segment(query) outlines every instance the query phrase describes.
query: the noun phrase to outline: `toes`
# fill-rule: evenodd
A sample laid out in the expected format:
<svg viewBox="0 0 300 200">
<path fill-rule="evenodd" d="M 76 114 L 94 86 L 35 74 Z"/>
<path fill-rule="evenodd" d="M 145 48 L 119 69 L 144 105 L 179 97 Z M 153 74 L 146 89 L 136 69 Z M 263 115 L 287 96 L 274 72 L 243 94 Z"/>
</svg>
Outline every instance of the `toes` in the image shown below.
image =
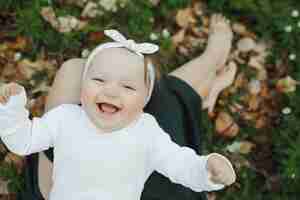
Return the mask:
<svg viewBox="0 0 300 200">
<path fill-rule="evenodd" d="M 227 29 L 228 31 L 232 30 L 230 28 L 230 20 L 227 19 L 227 18 L 220 14 L 214 14 L 211 16 L 210 23 L 210 29 L 214 32 L 221 31 L 219 30 L 215 30 L 221 27 L 223 30 L 225 27 L 225 31 Z"/>
</svg>

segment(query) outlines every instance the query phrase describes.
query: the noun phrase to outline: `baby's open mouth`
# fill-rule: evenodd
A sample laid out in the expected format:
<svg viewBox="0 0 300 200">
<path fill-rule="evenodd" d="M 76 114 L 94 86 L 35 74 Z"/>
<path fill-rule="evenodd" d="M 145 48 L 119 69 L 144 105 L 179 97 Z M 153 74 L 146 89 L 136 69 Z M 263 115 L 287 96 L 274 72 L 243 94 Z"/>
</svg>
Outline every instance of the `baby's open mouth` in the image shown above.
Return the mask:
<svg viewBox="0 0 300 200">
<path fill-rule="evenodd" d="M 109 114 L 113 114 L 117 113 L 120 109 L 120 108 L 112 104 L 106 103 L 97 103 L 98 108 L 100 111 L 100 112 Z"/>
</svg>

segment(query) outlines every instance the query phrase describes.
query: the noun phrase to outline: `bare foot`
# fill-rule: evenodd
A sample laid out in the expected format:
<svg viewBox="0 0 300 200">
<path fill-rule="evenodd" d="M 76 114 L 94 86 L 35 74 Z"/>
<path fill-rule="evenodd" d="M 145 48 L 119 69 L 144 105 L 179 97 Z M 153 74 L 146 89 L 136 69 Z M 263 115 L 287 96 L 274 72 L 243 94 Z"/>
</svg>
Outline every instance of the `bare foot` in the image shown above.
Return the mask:
<svg viewBox="0 0 300 200">
<path fill-rule="evenodd" d="M 209 36 L 208 40 L 207 49 L 208 54 L 210 54 L 212 59 L 218 59 L 217 65 L 216 68 L 217 73 L 219 73 L 224 66 L 230 52 L 232 42 L 233 34 L 229 22 L 230 21 L 220 14 L 214 14 L 213 16 L 212 14 L 210 21 Z"/>
<path fill-rule="evenodd" d="M 237 67 L 235 63 L 234 62 L 230 62 L 228 65 L 223 68 L 217 76 L 209 93 L 208 97 L 204 100 L 203 104 L 203 108 L 208 108 L 208 112 L 213 112 L 213 110 L 214 108 L 219 95 L 222 91 L 233 83 L 235 76 L 235 75 L 237 71 Z"/>
</svg>

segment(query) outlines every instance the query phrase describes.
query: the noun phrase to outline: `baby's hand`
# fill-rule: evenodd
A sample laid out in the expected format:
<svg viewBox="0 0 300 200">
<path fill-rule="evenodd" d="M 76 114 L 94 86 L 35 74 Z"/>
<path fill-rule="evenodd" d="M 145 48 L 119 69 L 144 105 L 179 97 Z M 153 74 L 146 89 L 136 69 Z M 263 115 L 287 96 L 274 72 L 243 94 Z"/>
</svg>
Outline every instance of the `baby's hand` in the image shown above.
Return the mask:
<svg viewBox="0 0 300 200">
<path fill-rule="evenodd" d="M 206 165 L 209 175 L 210 173 L 210 180 L 215 183 L 220 184 L 226 185 L 230 185 L 235 182 L 236 178 L 236 175 L 230 162 L 227 158 L 221 155 L 216 153 L 211 153 L 213 154 L 210 154 L 208 159 L 207 162 L 207 167 Z"/>
<path fill-rule="evenodd" d="M 22 92 L 23 88 L 24 87 L 16 83 L 12 82 L 12 83 L 5 84 L 0 87 L 0 103 L 4 105 L 5 104 L 8 102 L 10 97 L 16 95 L 20 94 Z"/>
</svg>

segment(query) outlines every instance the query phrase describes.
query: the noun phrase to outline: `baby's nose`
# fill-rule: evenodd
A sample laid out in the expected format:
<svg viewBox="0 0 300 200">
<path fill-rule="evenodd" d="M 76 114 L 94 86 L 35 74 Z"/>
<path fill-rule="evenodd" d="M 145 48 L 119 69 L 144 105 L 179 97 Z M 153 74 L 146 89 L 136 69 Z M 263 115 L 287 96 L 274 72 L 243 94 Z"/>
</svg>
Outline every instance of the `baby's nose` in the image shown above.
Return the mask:
<svg viewBox="0 0 300 200">
<path fill-rule="evenodd" d="M 118 86 L 114 84 L 108 84 L 104 89 L 103 91 L 105 96 L 111 97 L 115 97 L 119 96 L 120 91 L 119 90 Z"/>
</svg>

